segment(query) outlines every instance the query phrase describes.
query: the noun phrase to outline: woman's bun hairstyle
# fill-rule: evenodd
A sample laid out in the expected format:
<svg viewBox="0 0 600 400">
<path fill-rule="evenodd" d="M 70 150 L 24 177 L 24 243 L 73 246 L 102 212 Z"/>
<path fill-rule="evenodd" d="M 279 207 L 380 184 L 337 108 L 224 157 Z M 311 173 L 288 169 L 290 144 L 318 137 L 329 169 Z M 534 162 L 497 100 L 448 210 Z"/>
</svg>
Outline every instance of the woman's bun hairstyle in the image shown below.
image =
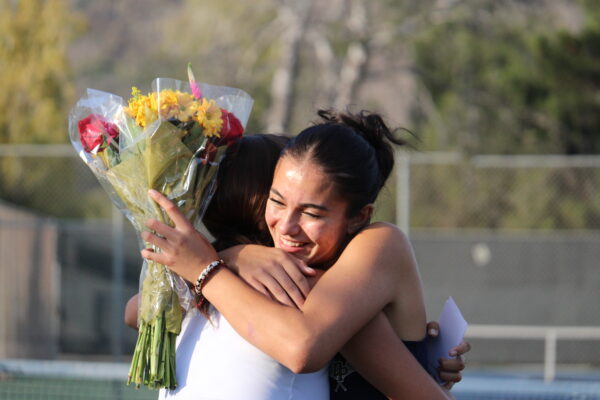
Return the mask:
<svg viewBox="0 0 600 400">
<path fill-rule="evenodd" d="M 381 115 L 362 110 L 356 114 L 348 113 L 339 113 L 332 110 L 319 110 L 318 115 L 325 121 L 329 123 L 336 123 L 345 125 L 351 128 L 368 142 L 374 149 L 377 155 L 376 157 L 378 162 L 383 183 L 387 180 L 394 166 L 394 152 L 391 143 L 402 146 L 406 145 L 406 141 L 395 137 L 393 133 L 386 124 Z"/>
<path fill-rule="evenodd" d="M 391 144 L 402 145 L 407 144 L 404 140 L 396 138 L 379 114 L 363 111 L 356 113 L 347 112 L 343 113 L 332 110 L 318 110 L 321 120 L 303 131 L 290 141 L 284 150 L 284 155 L 300 159 L 308 157 L 330 175 L 337 188 L 338 194 L 349 202 L 348 214 L 351 216 L 361 210 L 363 206 L 374 202 L 394 167 L 394 152 Z"/>
</svg>

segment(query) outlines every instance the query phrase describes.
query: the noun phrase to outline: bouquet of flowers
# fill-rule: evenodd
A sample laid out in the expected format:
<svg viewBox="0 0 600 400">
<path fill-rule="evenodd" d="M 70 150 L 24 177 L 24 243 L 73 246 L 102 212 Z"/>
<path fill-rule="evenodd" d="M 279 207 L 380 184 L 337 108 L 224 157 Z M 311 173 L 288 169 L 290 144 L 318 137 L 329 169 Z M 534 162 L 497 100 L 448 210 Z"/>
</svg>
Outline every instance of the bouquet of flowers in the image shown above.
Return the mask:
<svg viewBox="0 0 600 400">
<path fill-rule="evenodd" d="M 118 96 L 89 88 L 72 110 L 69 117 L 70 139 L 78 154 L 91 169 L 116 205 L 133 224 L 138 233 L 145 229 L 145 221 L 151 218 L 172 224 L 168 217 L 147 195 L 149 188 L 160 191 L 174 202 L 194 225 L 198 226 L 214 190 L 216 171 L 227 145 L 242 135 L 253 101 L 248 94 L 238 89 L 196 83 L 188 64 L 189 83 L 172 79 L 158 78 L 152 83 L 152 92 L 144 96 L 135 86 L 127 104 Z M 139 332 L 127 383 L 133 382 L 139 387 L 142 383 L 152 388 L 172 388 L 176 387 L 175 362 L 175 340 L 181 329 L 182 309 L 189 309 L 194 303 L 193 296 L 183 279 L 172 273 L 163 265 L 145 259 L 140 279 L 141 289 L 139 316 Z"/>
</svg>

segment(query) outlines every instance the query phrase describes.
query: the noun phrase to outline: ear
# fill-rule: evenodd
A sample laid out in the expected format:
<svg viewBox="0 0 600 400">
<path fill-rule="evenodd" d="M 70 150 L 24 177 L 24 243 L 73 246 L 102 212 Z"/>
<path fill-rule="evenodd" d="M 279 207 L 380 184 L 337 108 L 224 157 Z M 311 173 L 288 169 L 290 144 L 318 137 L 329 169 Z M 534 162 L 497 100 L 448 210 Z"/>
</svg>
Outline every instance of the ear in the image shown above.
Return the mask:
<svg viewBox="0 0 600 400">
<path fill-rule="evenodd" d="M 375 206 L 371 203 L 364 206 L 355 216 L 351 217 L 347 227 L 347 234 L 353 234 L 355 233 L 369 223 L 371 217 Z"/>
</svg>

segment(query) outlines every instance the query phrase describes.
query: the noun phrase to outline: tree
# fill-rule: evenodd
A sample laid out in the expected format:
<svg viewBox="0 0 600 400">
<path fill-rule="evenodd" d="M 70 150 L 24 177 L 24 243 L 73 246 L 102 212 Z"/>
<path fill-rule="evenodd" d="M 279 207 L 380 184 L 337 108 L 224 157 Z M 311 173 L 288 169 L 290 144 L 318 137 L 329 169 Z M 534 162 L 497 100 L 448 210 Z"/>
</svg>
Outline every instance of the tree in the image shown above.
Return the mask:
<svg viewBox="0 0 600 400">
<path fill-rule="evenodd" d="M 21 0 L 0 3 L 0 108 L 0 144 L 17 144 L 30 143 L 37 144 L 64 143 L 68 142 L 67 117 L 69 108 L 72 104 L 74 91 L 67 57 L 68 47 L 75 34 L 82 28 L 82 19 L 71 12 L 64 0 Z M 0 195 L 4 200 L 57 214 L 65 213 L 69 205 L 59 202 L 52 202 L 40 197 L 37 188 L 44 187 L 50 190 L 63 190 L 68 192 L 70 172 L 66 160 L 39 158 L 26 160 L 14 157 L 3 157 L 0 164 Z"/>
<path fill-rule="evenodd" d="M 543 153 L 586 154 L 600 152 L 600 103 L 598 96 L 600 77 L 599 4 L 593 1 L 569 2 L 555 14 L 550 12 L 560 3 L 539 1 L 531 4 L 514 0 L 480 2 L 480 7 L 457 7 L 445 18 L 418 33 L 413 44 L 415 68 L 420 84 L 420 96 L 426 99 L 415 111 L 416 131 L 424 137 L 424 148 L 432 150 L 455 150 L 466 154 L 497 153 Z M 413 221 L 421 226 L 478 226 L 491 228 L 596 229 L 600 214 L 594 196 L 597 177 L 592 171 L 581 169 L 530 168 L 518 172 L 509 168 L 490 169 L 458 168 L 416 170 L 414 182 L 429 182 L 426 186 L 414 190 L 416 203 L 424 207 L 413 214 Z M 563 24 L 557 16 L 567 13 L 576 21 L 579 14 L 588 18 L 580 24 Z M 439 216 L 435 210 L 453 210 Z"/>
<path fill-rule="evenodd" d="M 478 8 L 457 8 L 452 17 L 419 33 L 414 44 L 415 67 L 422 86 L 424 97 L 431 99 L 432 107 L 416 110 L 418 130 L 424 132 L 429 149 L 444 150 L 452 149 L 470 153 L 597 153 L 600 149 L 600 136 L 597 132 L 600 125 L 599 104 L 597 97 L 600 64 L 598 16 L 598 4 L 593 2 L 581 2 L 583 9 L 572 3 L 560 13 L 582 14 L 589 15 L 589 21 L 582 26 L 568 28 L 555 18 L 551 19 L 552 4 L 539 1 L 537 5 L 524 2 L 503 0 L 499 2 L 485 2 Z M 440 133 L 439 119 L 443 121 L 443 137 Z"/>
<path fill-rule="evenodd" d="M 548 127 L 549 133 L 555 138 L 560 152 L 567 154 L 600 154 L 600 100 L 598 96 L 600 92 L 600 21 L 600 3 L 591 1 L 583 1 L 586 23 L 580 31 L 574 33 L 563 30 L 552 36 L 546 35 L 536 39 L 536 49 L 537 79 L 520 91 L 527 97 L 530 107 L 539 109 L 553 124 Z M 540 130 L 546 127 L 535 122 L 531 124 Z"/>
<path fill-rule="evenodd" d="M 193 54 L 198 64 L 206 74 L 200 79 L 205 81 L 229 79 L 252 94 L 256 101 L 251 130 L 294 133 L 314 117 L 315 106 L 344 108 L 356 100 L 358 89 L 366 77 L 366 69 L 370 55 L 370 30 L 372 26 L 369 11 L 370 3 L 363 0 L 337 0 L 329 2 L 310 0 L 295 1 L 283 0 L 259 0 L 250 5 L 229 0 L 209 4 L 195 0 L 188 0 L 167 24 L 165 39 L 161 45 L 163 54 L 180 61 L 184 54 Z M 194 40 L 186 42 L 177 41 L 182 25 Z"/>
<path fill-rule="evenodd" d="M 3 2 L 0 6 L 0 74 L 0 107 L 3 111 L 0 115 L 0 143 L 63 143 L 67 141 L 66 116 L 73 99 L 74 92 L 67 55 L 68 47 L 76 32 L 82 28 L 82 20 L 71 13 L 64 0 L 23 0 L 15 2 Z"/>
</svg>

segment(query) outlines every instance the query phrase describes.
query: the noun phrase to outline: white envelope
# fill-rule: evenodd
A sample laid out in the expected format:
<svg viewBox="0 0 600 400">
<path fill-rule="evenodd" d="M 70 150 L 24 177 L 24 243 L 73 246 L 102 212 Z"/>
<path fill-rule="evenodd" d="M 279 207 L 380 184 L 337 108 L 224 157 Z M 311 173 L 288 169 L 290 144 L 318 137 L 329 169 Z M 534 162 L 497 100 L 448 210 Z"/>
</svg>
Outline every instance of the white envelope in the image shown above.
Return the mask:
<svg viewBox="0 0 600 400">
<path fill-rule="evenodd" d="M 450 358 L 449 353 L 450 349 L 458 345 L 463 339 L 468 326 L 453 298 L 449 297 L 445 304 L 438 320 L 440 328 L 439 334 L 437 338 L 428 338 L 427 349 L 428 365 L 428 369 L 430 373 L 437 377 L 438 381 L 442 382 L 439 378 L 437 372 L 440 358 Z"/>
</svg>

